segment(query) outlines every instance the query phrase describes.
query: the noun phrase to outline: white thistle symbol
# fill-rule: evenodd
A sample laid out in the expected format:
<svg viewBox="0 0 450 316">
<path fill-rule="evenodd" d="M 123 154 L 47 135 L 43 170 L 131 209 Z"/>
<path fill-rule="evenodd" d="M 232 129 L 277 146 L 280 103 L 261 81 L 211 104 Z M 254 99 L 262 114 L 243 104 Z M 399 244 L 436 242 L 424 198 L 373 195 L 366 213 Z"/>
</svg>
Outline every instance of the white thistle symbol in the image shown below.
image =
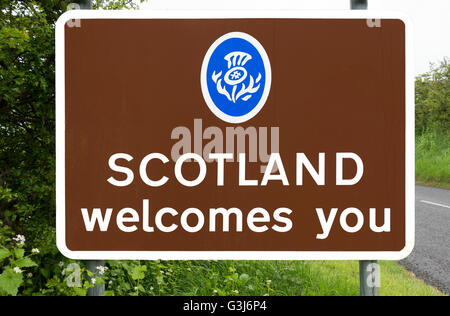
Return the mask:
<svg viewBox="0 0 450 316">
<path fill-rule="evenodd" d="M 247 71 L 244 67 L 247 62 L 253 58 L 250 54 L 242 52 L 231 52 L 223 58 L 228 62 L 228 70 L 224 76 L 223 81 L 231 87 L 231 94 L 227 89 L 227 85 L 222 85 L 222 70 L 218 74 L 214 71 L 212 75 L 212 79 L 216 85 L 217 91 L 221 94 L 226 96 L 228 100 L 235 103 L 242 97 L 242 101 L 248 101 L 252 96 L 252 95 L 258 91 L 260 87 L 261 73 L 259 73 L 255 81 L 252 75 L 248 75 Z M 249 82 L 247 88 L 244 82 L 244 80 L 249 76 Z M 239 92 L 238 89 L 238 85 L 241 84 Z M 256 87 L 253 85 L 258 84 Z"/>
</svg>

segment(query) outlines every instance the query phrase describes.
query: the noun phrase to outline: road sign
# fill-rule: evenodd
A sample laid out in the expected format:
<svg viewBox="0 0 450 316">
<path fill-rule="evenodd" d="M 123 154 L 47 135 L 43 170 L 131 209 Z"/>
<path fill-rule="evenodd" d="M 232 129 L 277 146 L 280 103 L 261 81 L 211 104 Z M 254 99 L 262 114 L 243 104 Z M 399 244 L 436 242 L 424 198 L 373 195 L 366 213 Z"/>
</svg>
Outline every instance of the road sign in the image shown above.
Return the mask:
<svg viewBox="0 0 450 316">
<path fill-rule="evenodd" d="M 57 241 L 59 250 L 69 258 L 87 259 L 399 259 L 409 255 L 414 243 L 414 80 L 411 65 L 411 34 L 408 20 L 396 14 L 359 12 L 325 13 L 286 12 L 115 12 L 73 11 L 62 15 L 57 24 L 57 114 Z"/>
</svg>

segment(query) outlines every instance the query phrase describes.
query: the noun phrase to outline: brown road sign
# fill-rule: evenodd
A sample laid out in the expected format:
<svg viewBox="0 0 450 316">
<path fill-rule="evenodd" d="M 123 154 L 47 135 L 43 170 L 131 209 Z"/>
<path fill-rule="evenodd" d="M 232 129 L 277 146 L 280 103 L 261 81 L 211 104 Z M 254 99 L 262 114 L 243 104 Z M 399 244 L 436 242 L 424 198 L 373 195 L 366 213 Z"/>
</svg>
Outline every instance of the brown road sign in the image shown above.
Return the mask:
<svg viewBox="0 0 450 316">
<path fill-rule="evenodd" d="M 106 12 L 80 11 L 63 14 L 57 25 L 57 240 L 60 251 L 68 257 L 83 259 L 401 259 L 411 252 L 414 242 L 414 96 L 409 22 L 397 15 L 360 12 L 339 13 L 259 12 Z"/>
</svg>

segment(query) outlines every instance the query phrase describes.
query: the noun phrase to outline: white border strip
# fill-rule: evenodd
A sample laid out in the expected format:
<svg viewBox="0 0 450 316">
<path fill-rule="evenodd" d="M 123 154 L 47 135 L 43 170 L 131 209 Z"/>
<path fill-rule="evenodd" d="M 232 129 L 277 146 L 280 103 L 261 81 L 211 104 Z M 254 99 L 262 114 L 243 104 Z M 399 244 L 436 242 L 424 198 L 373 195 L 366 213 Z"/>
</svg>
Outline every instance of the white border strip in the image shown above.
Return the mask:
<svg viewBox="0 0 450 316">
<path fill-rule="evenodd" d="M 450 206 L 449 206 L 442 204 L 437 203 L 424 200 L 422 200 L 419 202 L 426 204 L 432 205 L 434 206 L 438 206 L 444 208 L 446 208 L 450 209 Z"/>
<path fill-rule="evenodd" d="M 408 256 L 414 248 L 415 236 L 415 185 L 414 164 L 415 160 L 414 141 L 414 101 L 413 42 L 412 23 L 408 17 L 399 12 L 345 11 L 206 11 L 111 11 L 75 10 L 64 13 L 58 20 L 56 26 L 56 208 L 57 246 L 61 253 L 67 257 L 74 259 L 93 260 L 109 259 L 176 260 L 226 260 L 230 259 L 235 260 L 400 260 Z M 230 18 L 257 18 L 292 19 L 298 18 L 305 19 L 399 19 L 404 22 L 406 30 L 406 150 L 406 194 L 405 198 L 406 214 L 406 245 L 404 249 L 398 252 L 329 252 L 243 251 L 112 251 L 70 251 L 65 242 L 65 95 L 65 65 L 64 26 L 69 20 L 78 19 L 228 19 Z"/>
</svg>

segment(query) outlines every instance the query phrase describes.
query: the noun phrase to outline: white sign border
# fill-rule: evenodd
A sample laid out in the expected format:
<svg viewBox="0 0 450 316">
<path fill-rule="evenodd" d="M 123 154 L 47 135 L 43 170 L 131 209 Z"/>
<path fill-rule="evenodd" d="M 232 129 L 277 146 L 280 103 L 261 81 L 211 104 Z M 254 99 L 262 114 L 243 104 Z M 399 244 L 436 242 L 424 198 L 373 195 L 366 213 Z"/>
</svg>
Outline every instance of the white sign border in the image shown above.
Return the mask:
<svg viewBox="0 0 450 316">
<path fill-rule="evenodd" d="M 413 34 L 412 23 L 408 17 L 401 12 L 369 11 L 258 11 L 169 11 L 163 10 L 121 11 L 77 10 L 65 12 L 56 22 L 56 197 L 56 213 L 57 245 L 60 252 L 65 256 L 72 259 L 89 260 L 131 260 L 135 259 L 148 260 L 295 260 L 400 260 L 405 258 L 412 252 L 415 242 L 415 147 L 414 73 Z M 393 252 L 327 251 L 180 251 L 72 251 L 66 246 L 65 217 L 65 60 L 64 27 L 67 22 L 76 19 L 226 19 L 232 18 L 315 19 L 400 19 L 405 24 L 406 38 L 406 104 L 405 153 L 406 157 L 405 168 L 405 200 L 405 225 L 406 231 L 405 248 L 400 251 Z"/>
</svg>

